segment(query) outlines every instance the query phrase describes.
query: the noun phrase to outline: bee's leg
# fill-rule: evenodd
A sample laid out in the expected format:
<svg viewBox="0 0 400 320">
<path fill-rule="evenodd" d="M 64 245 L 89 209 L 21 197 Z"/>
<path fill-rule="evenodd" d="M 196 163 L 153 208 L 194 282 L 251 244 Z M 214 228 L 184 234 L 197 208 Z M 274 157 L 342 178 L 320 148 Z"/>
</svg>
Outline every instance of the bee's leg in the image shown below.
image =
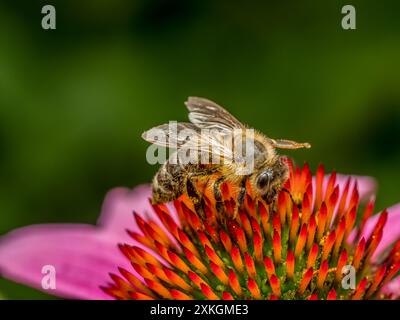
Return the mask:
<svg viewBox="0 0 400 320">
<path fill-rule="evenodd" d="M 204 169 L 201 169 L 187 175 L 185 184 L 186 186 L 186 190 L 187 194 L 193 203 L 195 209 L 202 219 L 205 219 L 205 215 L 203 207 L 203 199 L 200 192 L 198 190 L 195 185 L 195 180 L 198 179 L 205 178 L 203 177 L 209 176 L 215 173 L 215 168 L 208 168 Z"/>
<path fill-rule="evenodd" d="M 221 189 L 221 186 L 225 179 L 224 177 L 220 177 L 214 182 L 213 186 L 213 190 L 216 203 L 216 209 L 219 215 L 222 216 L 223 212 L 224 206 Z"/>
<path fill-rule="evenodd" d="M 237 205 L 236 205 L 233 218 L 235 219 L 239 210 L 242 206 L 244 202 L 246 194 L 246 185 L 247 177 L 244 177 L 240 182 L 240 188 L 237 199 Z"/>
<path fill-rule="evenodd" d="M 274 202 L 276 195 L 276 190 L 274 189 L 273 188 L 270 192 L 263 195 L 262 198 L 268 205 L 272 204 Z"/>
<path fill-rule="evenodd" d="M 302 209 L 301 208 L 300 204 L 297 204 L 289 190 L 285 188 L 282 188 L 282 191 L 286 192 L 289 196 L 293 204 L 297 206 L 298 209 Z"/>
<path fill-rule="evenodd" d="M 202 204 L 202 198 L 195 186 L 192 180 L 195 177 L 193 176 L 189 177 L 187 177 L 186 182 L 186 188 L 187 194 L 191 201 L 193 202 L 194 208 L 197 214 L 203 219 L 205 218 L 205 215 Z"/>
</svg>

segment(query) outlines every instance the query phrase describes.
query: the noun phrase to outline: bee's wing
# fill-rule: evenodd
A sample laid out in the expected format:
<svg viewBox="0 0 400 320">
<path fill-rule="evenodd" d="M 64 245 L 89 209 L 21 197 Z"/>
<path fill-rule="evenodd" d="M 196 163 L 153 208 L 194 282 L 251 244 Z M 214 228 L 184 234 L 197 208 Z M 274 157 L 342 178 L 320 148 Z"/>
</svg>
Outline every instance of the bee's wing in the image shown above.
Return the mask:
<svg viewBox="0 0 400 320">
<path fill-rule="evenodd" d="M 228 161 L 233 160 L 233 154 L 232 149 L 229 144 L 224 143 L 226 136 L 214 131 L 209 133 L 200 132 L 200 128 L 191 123 L 176 123 L 175 126 L 168 123 L 150 129 L 142 134 L 143 139 L 151 143 L 159 146 L 181 150 L 194 150 L 200 153 L 222 157 Z"/>
<path fill-rule="evenodd" d="M 215 103 L 207 99 L 198 97 L 189 97 L 185 104 L 189 111 L 189 120 L 194 124 L 200 128 L 211 129 L 216 129 L 220 131 L 231 131 L 232 129 L 245 128 L 245 126 L 238 120 L 222 107 Z"/>
<path fill-rule="evenodd" d="M 181 134 L 183 130 L 188 130 L 187 132 L 197 136 L 200 129 L 193 124 L 189 123 L 176 123 L 172 124 L 168 123 L 158 126 L 154 127 L 146 131 L 142 134 L 142 138 L 150 143 L 158 145 L 164 147 L 171 147 L 178 148 L 192 138 L 188 135 L 185 136 Z"/>
<path fill-rule="evenodd" d="M 184 152 L 187 150 L 193 150 L 204 155 L 208 155 L 220 158 L 224 158 L 228 162 L 232 162 L 234 158 L 233 151 L 231 144 L 229 144 L 233 138 L 230 136 L 221 134 L 217 132 L 211 133 L 203 133 L 196 136 L 191 137 L 191 139 L 181 146 L 180 150 Z M 223 143 L 228 137 L 227 143 Z"/>
</svg>

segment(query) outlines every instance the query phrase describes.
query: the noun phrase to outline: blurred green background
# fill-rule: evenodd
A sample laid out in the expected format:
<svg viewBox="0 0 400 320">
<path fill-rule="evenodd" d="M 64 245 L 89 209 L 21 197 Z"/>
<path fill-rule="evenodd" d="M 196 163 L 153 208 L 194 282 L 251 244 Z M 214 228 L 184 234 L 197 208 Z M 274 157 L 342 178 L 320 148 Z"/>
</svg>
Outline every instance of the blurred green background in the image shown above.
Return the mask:
<svg viewBox="0 0 400 320">
<path fill-rule="evenodd" d="M 147 145 L 139 136 L 146 129 L 169 120 L 187 120 L 183 101 L 190 95 L 204 96 L 219 102 L 244 122 L 274 137 L 312 142 L 313 149 L 288 152 L 299 164 L 308 161 L 313 169 L 322 161 L 329 170 L 335 168 L 340 172 L 375 176 L 379 183 L 378 210 L 399 201 L 400 161 L 400 8 L 398 1 L 270 1 L 256 2 L 165 0 L 9 1 L 1 0 L 0 9 L 0 235 L 23 225 L 52 222 L 96 222 L 105 192 L 116 186 L 131 186 L 150 181 L 158 167 L 146 164 L 145 153 Z M 0 294 L 6 298 L 47 298 L 44 294 L 3 279 L 0 283 Z M 41 9 L 44 4 L 53 4 L 57 11 L 57 30 L 41 29 Z M 343 4 L 353 4 L 357 11 L 357 30 L 342 30 L 341 25 Z"/>
</svg>

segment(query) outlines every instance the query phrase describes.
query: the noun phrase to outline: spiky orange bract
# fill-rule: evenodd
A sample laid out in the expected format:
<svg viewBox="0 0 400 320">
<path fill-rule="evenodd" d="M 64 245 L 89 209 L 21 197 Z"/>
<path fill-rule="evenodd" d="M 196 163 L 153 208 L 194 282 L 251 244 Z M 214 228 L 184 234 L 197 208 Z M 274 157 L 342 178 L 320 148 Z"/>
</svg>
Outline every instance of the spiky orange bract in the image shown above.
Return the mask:
<svg viewBox="0 0 400 320">
<path fill-rule="evenodd" d="M 132 264 L 134 270 L 119 269 L 121 275 L 111 274 L 113 282 L 102 289 L 117 299 L 327 299 L 366 299 L 387 298 L 380 293 L 380 288 L 398 273 L 400 267 L 399 254 L 400 246 L 398 242 L 380 264 L 372 264 L 371 258 L 382 237 L 383 228 L 388 218 L 384 210 L 369 239 L 360 238 L 367 217 L 371 215 L 373 203 L 369 203 L 365 209 L 359 210 L 360 205 L 357 184 L 350 190 L 350 179 L 341 192 L 336 182 L 336 173 L 326 177 L 322 165 L 318 168 L 314 185 L 308 165 L 298 168 L 289 163 L 290 177 L 285 186 L 290 191 L 291 197 L 282 191 L 273 205 L 267 205 L 248 189 L 244 204 L 238 214 L 234 214 L 236 194 L 229 185 L 222 185 L 222 191 L 225 207 L 222 216 L 217 213 L 214 199 L 205 193 L 202 212 L 196 212 L 190 200 L 184 195 L 174 202 L 179 219 L 179 224 L 173 219 L 167 206 L 162 204 L 153 206 L 163 226 L 134 214 L 135 219 L 142 234 L 135 232 L 128 232 L 137 243 L 133 246 L 125 244 L 119 247 Z M 357 284 L 354 290 L 342 288 L 342 267 L 351 264 L 357 271 Z M 357 220 L 361 222 L 352 245 L 347 240 Z M 362 212 L 361 216 L 357 219 L 357 212 Z"/>
</svg>

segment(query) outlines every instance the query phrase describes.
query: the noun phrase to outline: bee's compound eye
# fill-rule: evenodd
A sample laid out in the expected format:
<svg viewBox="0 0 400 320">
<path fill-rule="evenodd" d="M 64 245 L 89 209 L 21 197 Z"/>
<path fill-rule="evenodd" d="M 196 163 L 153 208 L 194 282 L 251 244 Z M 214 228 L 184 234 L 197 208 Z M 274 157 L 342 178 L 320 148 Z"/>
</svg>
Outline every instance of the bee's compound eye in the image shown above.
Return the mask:
<svg viewBox="0 0 400 320">
<path fill-rule="evenodd" d="M 271 169 L 267 169 L 267 170 L 263 172 L 258 176 L 257 181 L 257 187 L 261 189 L 263 189 L 267 187 L 270 183 L 273 177 L 273 173 Z"/>
</svg>

